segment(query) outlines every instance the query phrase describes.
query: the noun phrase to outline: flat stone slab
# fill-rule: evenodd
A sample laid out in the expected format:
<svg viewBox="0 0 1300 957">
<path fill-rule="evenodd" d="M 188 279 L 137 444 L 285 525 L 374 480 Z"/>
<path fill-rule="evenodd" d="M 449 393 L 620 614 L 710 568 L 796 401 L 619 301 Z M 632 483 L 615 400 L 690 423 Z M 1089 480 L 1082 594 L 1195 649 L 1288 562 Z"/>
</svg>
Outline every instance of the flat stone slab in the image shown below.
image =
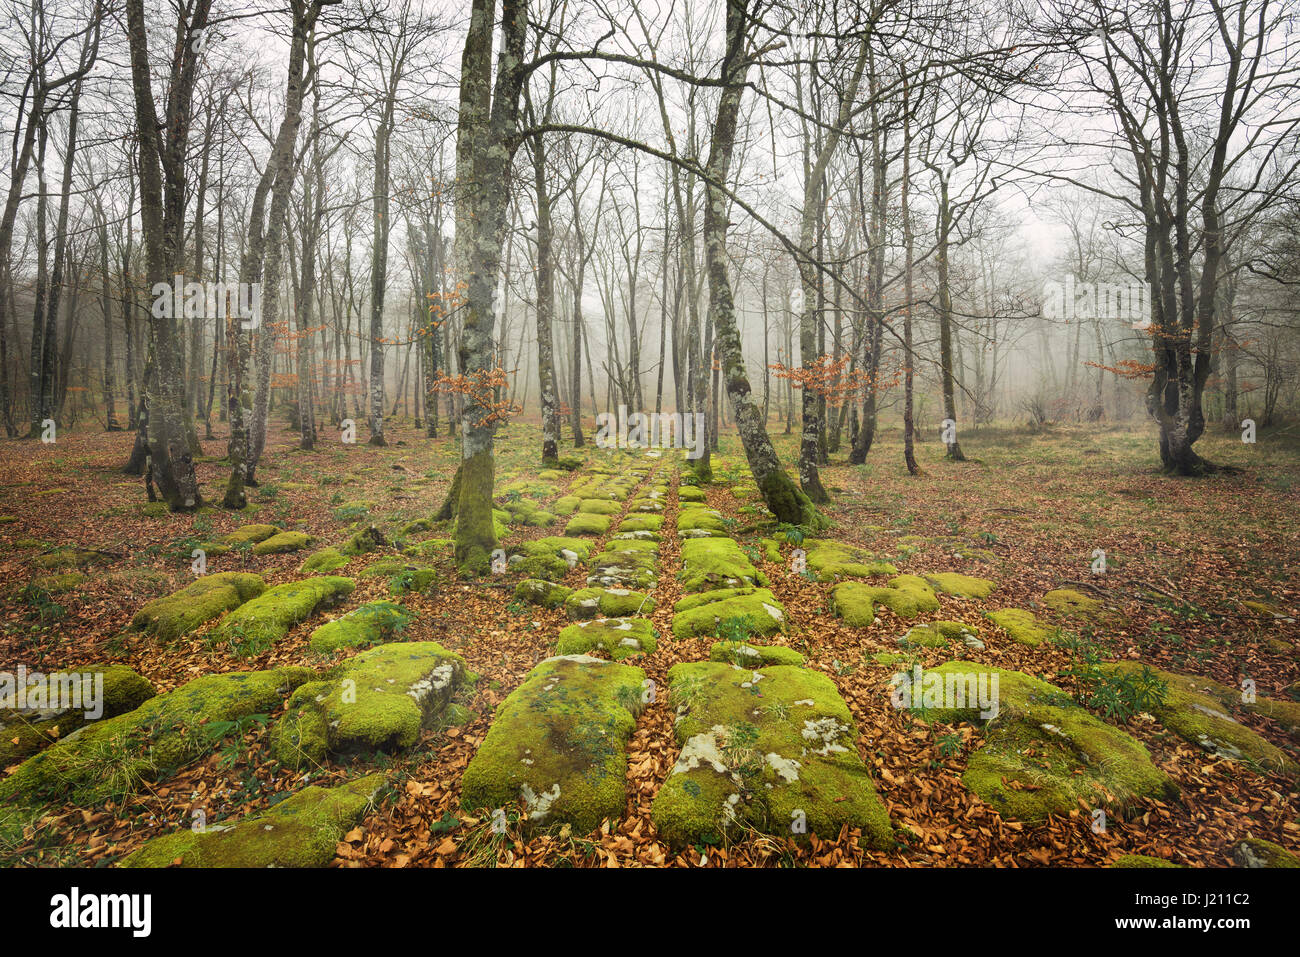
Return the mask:
<svg viewBox="0 0 1300 957">
<path fill-rule="evenodd" d="M 500 705 L 487 735 L 462 777 L 462 802 L 472 812 L 522 805 L 526 820 L 534 824 L 568 823 L 581 835 L 595 831 L 604 819 L 618 820 L 626 806 L 627 744 L 643 705 L 645 674 L 642 669 L 583 655 L 571 655 L 545 659 Z"/>
<path fill-rule="evenodd" d="M 766 635 L 783 632 L 786 624 L 784 607 L 767 588 L 754 587 L 718 589 L 687 596 L 674 605 L 675 615 L 671 626 L 674 636 L 680 639 L 704 635 L 715 635 L 723 622 L 734 622 L 743 627 L 747 635 Z"/>
<path fill-rule="evenodd" d="M 939 603 L 931 586 L 918 576 L 900 575 L 892 579 L 885 588 L 852 581 L 839 583 L 833 590 L 831 603 L 833 610 L 849 624 L 858 627 L 868 626 L 875 621 L 875 605 L 882 605 L 902 619 L 914 619 L 924 612 L 939 611 Z"/>
<path fill-rule="evenodd" d="M 341 649 L 363 649 L 373 645 L 395 640 L 414 618 L 414 614 L 398 604 L 390 601 L 382 600 L 364 604 L 342 616 L 316 628 L 309 637 L 309 644 L 313 651 L 322 654 L 329 654 Z"/>
<path fill-rule="evenodd" d="M 570 616 L 576 619 L 588 619 L 600 616 L 611 617 L 622 617 L 648 615 L 654 611 L 655 599 L 644 592 L 623 588 L 601 587 L 588 587 L 574 591 L 565 598 L 564 605 Z"/>
<path fill-rule="evenodd" d="M 319 765 L 330 756 L 379 751 L 394 752 L 408 749 L 418 741 L 421 729 L 433 726 L 466 676 L 464 659 L 435 642 L 397 642 L 372 648 L 344 661 L 329 673 L 328 679 L 302 684 L 288 700 L 285 714 L 270 732 L 272 751 L 280 762 L 290 767 Z"/>
<path fill-rule="evenodd" d="M 150 602 L 137 611 L 132 621 L 132 628 L 154 635 L 164 641 L 171 641 L 189 634 L 205 623 L 263 594 L 266 588 L 264 580 L 258 575 L 248 573 L 224 572 L 202 577 L 170 595 Z"/>
<path fill-rule="evenodd" d="M 652 818 L 662 837 L 673 845 L 722 842 L 728 834 L 742 827 L 781 837 L 836 839 L 844 826 L 861 830 L 860 843 L 881 849 L 893 846 L 892 829 L 886 810 L 857 751 L 857 732 L 846 704 L 828 677 L 808 668 L 780 665 L 754 669 L 717 662 L 676 664 L 668 673 L 671 699 L 676 708 L 675 735 L 682 751 L 652 805 Z"/>
<path fill-rule="evenodd" d="M 1058 632 L 1055 628 L 1041 621 L 1031 612 L 1022 609 L 1010 608 L 986 612 L 984 616 L 1003 629 L 1014 641 L 1034 648 L 1054 636 Z"/>
<path fill-rule="evenodd" d="M 362 819 L 384 781 L 384 774 L 374 774 L 330 788 L 308 786 L 264 812 L 242 819 L 232 825 L 215 824 L 198 833 L 188 828 L 153 839 L 118 863 L 123 868 L 195 867 L 208 868 L 313 868 L 326 866 L 335 856 L 337 843 Z"/>
<path fill-rule="evenodd" d="M 246 644 L 255 648 L 265 649 L 285 637 L 294 625 L 308 618 L 319 609 L 339 603 L 355 589 L 354 579 L 336 576 L 318 576 L 275 586 L 237 608 L 222 620 L 212 634 L 214 640 Z"/>
<path fill-rule="evenodd" d="M 657 647 L 656 633 L 652 623 L 644 618 L 608 618 L 574 623 L 561 630 L 557 640 L 556 651 L 558 655 L 588 654 L 594 652 L 603 652 L 610 660 L 617 661 L 634 656 L 654 653 Z"/>
<path fill-rule="evenodd" d="M 807 568 L 821 581 L 832 581 L 843 578 L 865 578 L 898 574 L 897 568 L 891 564 L 877 560 L 871 552 L 853 545 L 832 540 L 818 539 L 805 541 L 801 546 L 804 551 Z"/>
<path fill-rule="evenodd" d="M 698 592 L 730 587 L 741 587 L 768 584 L 766 576 L 758 571 L 737 543 L 729 538 L 705 538 L 683 541 L 681 548 L 682 570 L 679 575 L 684 592 Z"/>
<path fill-rule="evenodd" d="M 804 656 L 793 649 L 781 646 L 759 645 L 747 642 L 719 641 L 710 646 L 710 661 L 723 662 L 751 668 L 778 665 L 800 666 L 806 662 Z"/>
</svg>

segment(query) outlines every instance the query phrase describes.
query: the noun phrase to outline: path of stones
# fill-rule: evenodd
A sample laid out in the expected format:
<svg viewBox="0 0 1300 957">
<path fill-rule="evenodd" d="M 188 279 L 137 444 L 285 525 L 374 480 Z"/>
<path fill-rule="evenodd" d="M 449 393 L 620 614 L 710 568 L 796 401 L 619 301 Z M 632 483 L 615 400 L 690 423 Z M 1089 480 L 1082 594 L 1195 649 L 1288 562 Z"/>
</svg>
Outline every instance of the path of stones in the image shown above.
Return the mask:
<svg viewBox="0 0 1300 957">
<path fill-rule="evenodd" d="M 551 502 L 528 499 L 529 483 L 508 485 L 498 531 L 565 523 L 563 534 L 533 538 L 506 549 L 515 599 L 569 618 L 554 636 L 554 648 L 500 704 L 458 784 L 463 808 L 479 821 L 476 840 L 494 853 L 543 832 L 567 840 L 598 833 L 604 850 L 645 841 L 642 863 L 725 861 L 734 841 L 749 841 L 746 861 L 787 859 L 802 848 L 823 863 L 890 861 L 922 848 L 927 863 L 964 863 L 962 852 L 945 861 L 947 830 L 921 824 L 905 802 L 882 800 L 872 776 L 899 790 L 883 741 L 858 726 L 884 699 L 927 722 L 951 723 L 955 750 L 969 744 L 960 806 L 948 809 L 992 841 L 1051 820 L 1078 821 L 1072 841 L 1096 860 L 1100 822 L 1168 815 L 1180 789 L 1139 738 L 1082 708 L 1060 689 L 1021 671 L 987 665 L 988 650 L 1019 664 L 1026 650 L 1050 653 L 1055 626 L 1024 609 L 996 608 L 997 582 L 961 574 L 901 575 L 895 565 L 831 537 L 788 541 L 781 534 L 745 545 L 731 536 L 738 522 L 713 503 L 757 500 L 751 487 L 705 490 L 680 483 L 681 459 L 646 457 L 617 471 L 589 469 Z M 96 802 L 146 785 L 163 770 L 204 759 L 239 720 L 286 706 L 268 732 L 271 753 L 285 768 L 323 769 L 328 762 L 412 751 L 426 732 L 467 726 L 477 718 L 463 706 L 478 681 L 462 657 L 436 642 L 399 640 L 412 618 L 400 597 L 429 585 L 435 573 L 426 559 L 450 548 L 448 539 L 425 539 L 396 554 L 381 535 L 363 526 L 350 539 L 307 556 L 303 579 L 269 588 L 258 574 L 219 572 L 142 608 L 132 624 L 166 642 L 213 621 L 220 640 L 269 647 L 306 619 L 317 622 L 308 644 L 319 655 L 360 650 L 323 672 L 299 667 L 203 676 L 163 695 L 128 667 L 105 666 L 106 718 L 69 733 L 70 713 L 0 714 L 8 764 L 25 759 L 0 785 L 0 799 L 20 810 L 0 813 L 0 827 L 29 826 L 46 802 Z M 309 866 L 329 863 L 374 810 L 385 775 L 372 772 L 333 787 L 305 786 L 267 811 L 210 827 L 181 829 L 149 841 L 120 861 L 126 866 Z M 1265 698 L 1243 703 L 1240 691 L 1199 679 L 1159 673 L 1171 690 L 1148 723 L 1217 759 L 1293 782 L 1300 770 L 1288 754 L 1240 720 L 1243 713 L 1263 715 L 1295 732 L 1297 705 Z M 871 679 L 817 670 L 792 644 L 807 648 L 823 630 L 872 627 L 883 614 L 898 623 L 897 647 L 870 655 Z M 310 544 L 305 535 L 253 524 L 207 547 L 213 553 L 249 542 L 255 555 L 295 551 Z M 357 582 L 331 573 L 373 552 L 358 576 L 388 578 L 393 600 L 368 601 L 327 622 L 318 612 L 347 600 Z M 793 626 L 781 596 L 801 597 L 826 582 L 836 618 Z M 1230 850 L 1237 862 L 1257 866 L 1291 861 L 1279 845 L 1247 835 Z M 1075 591 L 1044 595 L 1045 607 L 1075 619 L 1102 615 L 1099 603 Z M 1112 859 L 1123 865 L 1168 866 L 1166 856 L 1126 854 Z M 928 725 L 897 715 L 902 734 L 929 736 Z M 435 862 L 456 861 L 459 845 L 448 837 Z M 997 687 L 996 716 L 979 692 Z M 935 619 L 943 608 L 959 608 L 962 620 Z M 1120 674 L 1141 675 L 1137 665 L 1115 665 Z M 41 729 L 62 725 L 56 744 Z"/>
</svg>

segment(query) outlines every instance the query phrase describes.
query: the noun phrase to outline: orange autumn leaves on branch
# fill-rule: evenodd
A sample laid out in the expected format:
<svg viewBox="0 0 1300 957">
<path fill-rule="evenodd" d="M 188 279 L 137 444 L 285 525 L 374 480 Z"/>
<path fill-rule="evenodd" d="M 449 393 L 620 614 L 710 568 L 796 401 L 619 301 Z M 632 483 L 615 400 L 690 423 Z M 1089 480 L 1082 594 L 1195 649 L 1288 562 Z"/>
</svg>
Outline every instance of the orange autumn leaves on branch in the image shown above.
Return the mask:
<svg viewBox="0 0 1300 957">
<path fill-rule="evenodd" d="M 499 399 L 499 391 L 508 385 L 506 370 L 499 366 L 488 370 L 479 370 L 469 374 L 449 375 L 440 373 L 434 381 L 434 390 L 440 393 L 461 396 L 465 410 L 475 408 L 485 410 L 485 414 L 472 424 L 477 427 L 506 421 L 509 417 L 521 413 L 523 408 L 517 404 Z"/>
<path fill-rule="evenodd" d="M 1113 366 L 1103 364 L 1092 361 L 1084 362 L 1086 366 L 1109 372 L 1121 378 L 1132 381 L 1148 378 L 1154 373 L 1155 363 L 1145 363 L 1132 359 L 1121 359 Z"/>
<path fill-rule="evenodd" d="M 873 383 L 871 374 L 865 370 L 851 370 L 846 372 L 852 357 L 846 354 L 837 359 L 826 353 L 816 358 L 807 368 L 800 366 L 788 366 L 780 362 L 769 364 L 777 378 L 788 380 L 794 389 L 808 389 L 820 397 L 824 398 L 830 407 L 839 407 L 869 389 L 886 390 L 898 381 L 896 375 L 890 380 Z"/>
</svg>

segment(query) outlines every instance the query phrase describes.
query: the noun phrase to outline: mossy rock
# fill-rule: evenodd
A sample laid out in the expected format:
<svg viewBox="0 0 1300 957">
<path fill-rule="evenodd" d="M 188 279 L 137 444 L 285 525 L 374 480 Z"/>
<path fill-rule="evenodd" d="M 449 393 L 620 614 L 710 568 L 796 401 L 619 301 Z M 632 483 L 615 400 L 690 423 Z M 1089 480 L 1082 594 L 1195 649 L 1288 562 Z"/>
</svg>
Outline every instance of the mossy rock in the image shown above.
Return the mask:
<svg viewBox="0 0 1300 957">
<path fill-rule="evenodd" d="M 446 558 L 453 556 L 455 544 L 453 539 L 436 537 L 406 545 L 403 550 L 405 554 L 420 558 Z"/>
<path fill-rule="evenodd" d="M 551 505 L 551 510 L 556 514 L 562 516 L 570 516 L 577 510 L 582 501 L 580 497 L 576 495 L 567 495 L 557 498 Z"/>
<path fill-rule="evenodd" d="M 860 830 L 860 843 L 880 849 L 893 847 L 892 828 L 886 811 L 857 752 L 857 731 L 847 706 L 828 677 L 810 668 L 780 665 L 754 669 L 718 662 L 676 664 L 669 672 L 670 699 L 678 712 L 673 731 L 682 751 L 652 804 L 652 818 L 661 836 L 673 846 L 722 843 L 730 833 L 744 828 L 804 842 L 812 835 L 834 841 L 844 827 Z"/>
<path fill-rule="evenodd" d="M 201 577 L 187 586 L 169 595 L 150 602 L 137 611 L 132 620 L 132 627 L 153 635 L 164 641 L 171 641 L 187 635 L 203 624 L 263 594 L 267 588 L 264 581 L 259 575 L 248 573 L 224 572 Z"/>
<path fill-rule="evenodd" d="M 573 516 L 567 524 L 564 531 L 565 536 L 600 536 L 605 534 L 609 529 L 612 519 L 607 515 L 584 513 L 578 513 Z"/>
<path fill-rule="evenodd" d="M 708 538 L 683 541 L 681 548 L 682 570 L 679 576 L 684 591 L 689 592 L 705 591 L 728 587 L 742 587 L 768 584 L 766 576 L 757 570 L 736 542 L 729 538 Z"/>
<path fill-rule="evenodd" d="M 804 542 L 801 546 L 804 550 L 806 565 L 820 581 L 828 582 L 843 578 L 861 578 L 898 574 L 897 568 L 888 562 L 877 561 L 871 553 L 852 545 L 831 540 L 817 539 Z M 776 561 L 780 561 L 779 550 L 777 556 Z"/>
<path fill-rule="evenodd" d="M 308 668 L 288 667 L 266 671 L 229 673 L 199 677 L 168 693 L 149 698 L 136 708 L 113 718 L 92 722 L 23 762 L 10 776 L 0 781 L 0 802 L 8 801 L 29 806 L 55 800 L 87 806 L 135 792 L 143 785 L 209 753 L 218 746 L 233 721 L 276 710 L 292 690 L 313 676 Z"/>
<path fill-rule="evenodd" d="M 570 824 L 579 835 L 595 831 L 603 820 L 621 818 L 626 804 L 627 744 L 643 705 L 645 674 L 642 669 L 583 655 L 552 657 L 538 664 L 498 708 L 486 737 L 461 780 L 463 807 L 472 812 L 504 808 L 522 802 L 526 821 L 535 824 Z"/>
<path fill-rule="evenodd" d="M 896 640 L 903 648 L 927 647 L 925 648 L 943 648 L 948 646 L 950 639 L 944 635 L 936 628 L 926 623 L 914 626 Z"/>
<path fill-rule="evenodd" d="M 399 595 L 409 592 L 423 592 L 431 586 L 437 577 L 437 571 L 432 567 L 413 560 L 397 558 L 384 558 L 366 565 L 358 574 L 364 578 L 382 578 L 388 580 L 390 594 Z"/>
<path fill-rule="evenodd" d="M 998 586 L 996 582 L 990 580 L 957 573 L 938 573 L 925 576 L 926 580 L 939 592 L 965 598 L 981 600 L 987 599 Z"/>
<path fill-rule="evenodd" d="M 716 635 L 720 624 L 725 621 L 741 623 L 748 635 L 761 636 L 784 632 L 786 623 L 784 607 L 768 589 L 756 587 L 712 590 L 683 598 L 674 605 L 675 614 L 671 625 L 674 636 L 680 639 L 692 637 Z"/>
<path fill-rule="evenodd" d="M 427 518 L 423 518 L 408 523 L 401 527 L 401 536 L 408 537 L 425 532 L 431 531 L 434 527 L 434 522 Z"/>
<path fill-rule="evenodd" d="M 544 481 L 548 482 L 559 481 L 563 479 L 565 473 L 557 469 L 546 468 L 538 471 L 537 477 L 540 481 Z"/>
<path fill-rule="evenodd" d="M 365 554 L 387 546 L 389 542 L 382 532 L 375 526 L 371 525 L 366 528 L 356 532 L 340 550 L 345 555 L 353 557 Z"/>
<path fill-rule="evenodd" d="M 1057 630 L 1042 622 L 1031 612 L 1023 609 L 1010 608 L 986 612 L 985 616 L 1002 629 L 1017 643 L 1032 647 L 1036 647 L 1057 634 Z"/>
<path fill-rule="evenodd" d="M 73 571 L 56 574 L 41 576 L 32 580 L 31 587 L 50 594 L 57 594 L 73 590 L 88 581 L 88 576 L 80 572 Z"/>
<path fill-rule="evenodd" d="M 619 513 L 622 509 L 621 505 L 615 502 L 599 499 L 585 499 L 580 502 L 577 512 L 581 514 L 589 514 L 611 516 Z"/>
<path fill-rule="evenodd" d="M 1153 709 L 1154 716 L 1163 726 L 1186 740 L 1221 758 L 1252 764 L 1263 770 L 1294 778 L 1300 776 L 1300 766 L 1284 751 L 1250 728 L 1237 721 L 1232 712 L 1237 708 L 1265 713 L 1276 703 L 1260 698 L 1249 705 L 1243 705 L 1241 692 L 1208 679 L 1177 674 L 1153 668 L 1151 672 L 1167 685 L 1163 703 Z M 1125 675 L 1141 672 L 1143 665 L 1136 662 L 1122 662 L 1101 666 L 1103 670 Z"/>
<path fill-rule="evenodd" d="M 527 557 L 516 555 L 510 559 L 509 564 L 511 569 L 524 575 L 528 578 L 557 582 L 565 578 L 571 569 L 567 561 L 560 557 L 548 555 L 536 555 Z"/>
<path fill-rule="evenodd" d="M 384 599 L 364 604 L 342 616 L 316 628 L 309 637 L 309 646 L 317 653 L 330 654 L 339 649 L 364 649 L 373 645 L 395 640 L 414 618 L 412 613 L 399 604 Z"/>
<path fill-rule="evenodd" d="M 642 618 L 606 618 L 597 620 L 579 622 L 565 627 L 560 631 L 556 645 L 556 654 L 561 655 L 582 655 L 601 650 L 611 661 L 619 661 L 632 656 L 654 653 L 657 647 L 655 631 L 651 622 Z"/>
<path fill-rule="evenodd" d="M 1078 808 L 1081 800 L 1089 807 L 1108 806 L 1123 816 L 1141 797 L 1173 801 L 1179 792 L 1175 782 L 1155 765 L 1143 743 L 1097 718 L 1056 687 L 1027 674 L 954 660 L 916 676 L 896 676 L 895 702 L 937 722 L 987 721 L 983 746 L 970 756 L 962 783 L 1005 816 L 1037 825 L 1053 814 L 1066 814 Z"/>
<path fill-rule="evenodd" d="M 274 525 L 266 524 L 251 524 L 240 527 L 223 538 L 222 542 L 229 545 L 252 544 L 259 543 L 279 533 L 280 529 Z"/>
<path fill-rule="evenodd" d="M 526 556 L 538 555 L 559 557 L 576 563 L 589 561 L 592 551 L 592 542 L 582 538 L 561 536 L 550 536 L 518 544 L 511 549 L 512 553 L 522 554 Z"/>
<path fill-rule="evenodd" d="M 645 514 L 627 515 L 618 526 L 617 531 L 621 533 L 657 533 L 662 529 L 663 517 L 658 515 Z"/>
<path fill-rule="evenodd" d="M 1233 853 L 1234 862 L 1245 868 L 1293 869 L 1300 868 L 1300 857 L 1273 842 L 1259 838 L 1247 838 L 1235 846 Z"/>
<path fill-rule="evenodd" d="M 227 615 L 212 633 L 213 640 L 246 643 L 252 649 L 266 649 L 285 637 L 294 625 L 306 619 L 319 609 L 339 603 L 355 589 L 355 580 L 337 576 L 317 576 L 272 587 Z"/>
<path fill-rule="evenodd" d="M 746 642 L 720 641 L 711 644 L 709 659 L 716 662 L 724 662 L 748 668 L 758 668 L 775 665 L 801 666 L 805 664 L 804 656 L 793 649 L 781 646 L 757 645 Z"/>
<path fill-rule="evenodd" d="M 1043 602 L 1048 608 L 1061 614 L 1089 618 L 1095 617 L 1103 611 L 1101 602 L 1072 589 L 1058 589 L 1047 592 L 1043 597 Z"/>
<path fill-rule="evenodd" d="M 900 575 L 890 581 L 886 587 L 872 586 L 852 581 L 836 585 L 832 592 L 831 607 L 849 624 L 856 627 L 867 627 L 875 621 L 875 605 L 882 605 L 902 619 L 912 619 L 924 612 L 938 611 L 939 604 L 934 592 L 923 579 L 912 575 Z"/>
<path fill-rule="evenodd" d="M 1120 855 L 1106 867 L 1117 869 L 1178 868 L 1183 866 L 1160 858 L 1136 854 Z"/>
<path fill-rule="evenodd" d="M 107 556 L 100 552 L 71 548 L 63 548 L 39 555 L 32 559 L 32 564 L 41 569 L 51 571 L 80 567 L 97 562 L 103 562 L 107 560 Z"/>
<path fill-rule="evenodd" d="M 118 863 L 124 868 L 159 868 L 171 866 L 209 868 L 323 868 L 334 858 L 338 842 L 362 820 L 384 781 L 384 774 L 374 774 L 330 788 L 308 786 L 263 812 L 229 825 L 210 825 L 200 833 L 187 828 L 151 840 Z"/>
<path fill-rule="evenodd" d="M 288 701 L 284 717 L 273 727 L 270 737 L 273 755 L 288 767 L 315 766 L 330 756 L 406 750 L 415 745 L 422 729 L 433 726 L 465 677 L 464 659 L 435 642 L 398 642 L 374 647 L 340 663 L 325 680 L 310 682 L 298 688 Z"/>
<path fill-rule="evenodd" d="M 36 698 L 26 697 L 24 708 L 0 708 L 0 770 L 25 758 L 69 735 L 90 721 L 115 717 L 133 710 L 156 694 L 153 685 L 129 667 L 122 665 L 93 665 L 45 676 L 51 680 L 28 684 L 32 692 L 40 695 Z M 82 707 L 52 708 L 45 698 L 45 691 L 57 677 L 63 696 L 61 703 L 80 703 Z M 0 700 L 17 701 L 13 677 L 0 678 Z M 87 710 L 99 712 L 90 718 L 86 716 Z"/>
<path fill-rule="evenodd" d="M 292 531 L 285 531 L 272 536 L 257 543 L 252 550 L 255 555 L 261 555 L 287 553 L 299 551 L 307 547 L 313 540 L 311 536 L 305 533 Z"/>
<path fill-rule="evenodd" d="M 302 574 L 327 574 L 344 567 L 348 564 L 349 559 L 336 548 L 331 546 L 316 551 L 305 560 L 300 568 Z"/>
<path fill-rule="evenodd" d="M 677 520 L 678 533 L 694 531 L 725 532 L 727 527 L 720 513 L 706 508 L 693 508 L 680 511 Z"/>
<path fill-rule="evenodd" d="M 514 594 L 517 599 L 546 608 L 556 608 L 564 604 L 573 592 L 572 588 L 543 579 L 526 579 L 517 585 Z"/>
<path fill-rule="evenodd" d="M 695 486 L 683 485 L 678 488 L 679 501 L 684 502 L 702 502 L 706 500 L 706 494 L 704 490 Z"/>
<path fill-rule="evenodd" d="M 652 614 L 656 601 L 644 592 L 622 588 L 587 587 L 572 592 L 563 602 L 571 618 L 588 619 L 602 615 L 606 617 L 628 617 Z"/>
</svg>

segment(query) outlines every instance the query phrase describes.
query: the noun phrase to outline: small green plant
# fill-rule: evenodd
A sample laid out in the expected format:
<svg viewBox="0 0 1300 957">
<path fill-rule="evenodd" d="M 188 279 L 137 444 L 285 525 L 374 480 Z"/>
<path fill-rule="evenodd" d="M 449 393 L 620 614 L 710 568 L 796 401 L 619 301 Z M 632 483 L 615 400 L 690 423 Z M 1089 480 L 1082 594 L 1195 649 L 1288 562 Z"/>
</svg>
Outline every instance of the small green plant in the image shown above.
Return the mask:
<svg viewBox="0 0 1300 957">
<path fill-rule="evenodd" d="M 936 737 L 936 746 L 941 757 L 945 760 L 949 760 L 961 754 L 964 749 L 964 740 L 960 734 L 954 733 L 947 733 Z"/>
</svg>

